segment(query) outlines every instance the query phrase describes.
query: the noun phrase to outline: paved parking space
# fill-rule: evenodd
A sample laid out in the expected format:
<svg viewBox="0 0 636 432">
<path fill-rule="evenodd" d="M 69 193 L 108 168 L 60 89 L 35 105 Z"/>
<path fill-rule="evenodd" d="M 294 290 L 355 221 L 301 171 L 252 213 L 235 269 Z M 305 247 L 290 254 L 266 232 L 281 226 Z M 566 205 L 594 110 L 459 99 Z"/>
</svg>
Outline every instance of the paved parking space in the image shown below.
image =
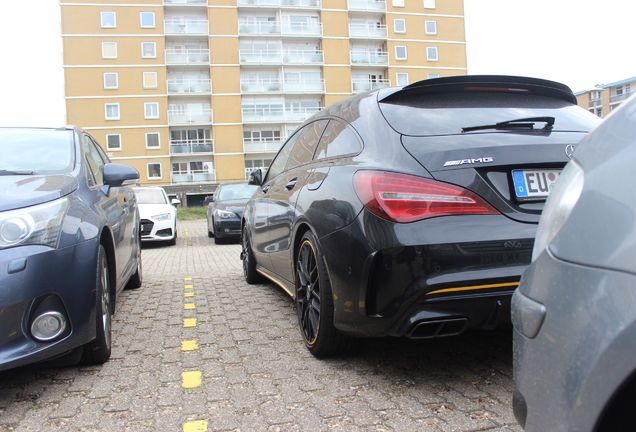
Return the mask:
<svg viewBox="0 0 636 432">
<path fill-rule="evenodd" d="M 41 365 L 0 372 L 0 432 L 9 431 L 297 431 L 520 431 L 511 412 L 513 383 L 510 327 L 491 332 L 473 332 L 457 337 L 434 340 L 382 339 L 366 340 L 357 353 L 346 358 L 316 360 L 306 351 L 297 328 L 293 301 L 276 285 L 248 285 L 242 279 L 239 244 L 216 245 L 207 236 L 205 220 L 180 223 L 177 246 L 151 246 L 143 248 L 144 283 L 141 289 L 123 292 L 113 324 L 113 353 L 110 361 L 99 367 L 59 367 Z"/>
</svg>

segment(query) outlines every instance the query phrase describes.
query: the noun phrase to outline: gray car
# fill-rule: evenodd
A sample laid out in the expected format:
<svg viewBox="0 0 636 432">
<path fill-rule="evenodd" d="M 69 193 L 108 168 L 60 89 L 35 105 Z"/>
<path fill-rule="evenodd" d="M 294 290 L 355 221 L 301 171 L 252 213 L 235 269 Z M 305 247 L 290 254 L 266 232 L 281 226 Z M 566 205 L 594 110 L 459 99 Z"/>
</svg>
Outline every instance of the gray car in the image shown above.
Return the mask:
<svg viewBox="0 0 636 432">
<path fill-rule="evenodd" d="M 636 161 L 636 97 L 634 97 L 601 124 L 581 142 L 562 174 L 556 187 L 546 204 L 539 226 L 533 253 L 533 263 L 524 274 L 512 302 L 512 318 L 514 326 L 514 370 L 516 385 L 513 401 L 514 412 L 518 422 L 529 432 L 540 431 L 550 432 L 573 431 L 579 432 L 636 430 L 636 274 L 636 205 L 632 175 Z"/>
</svg>

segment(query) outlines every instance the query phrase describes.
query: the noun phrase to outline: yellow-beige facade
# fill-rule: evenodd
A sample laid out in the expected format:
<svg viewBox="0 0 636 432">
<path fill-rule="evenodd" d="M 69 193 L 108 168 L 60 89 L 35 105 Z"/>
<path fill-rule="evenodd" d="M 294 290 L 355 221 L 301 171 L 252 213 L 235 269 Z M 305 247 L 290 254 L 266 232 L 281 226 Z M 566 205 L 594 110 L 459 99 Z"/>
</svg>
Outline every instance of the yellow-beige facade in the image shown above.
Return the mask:
<svg viewBox="0 0 636 432">
<path fill-rule="evenodd" d="M 286 138 L 307 118 L 329 105 L 351 95 L 373 89 L 406 84 L 429 78 L 467 74 L 463 0 L 81 0 L 61 0 L 63 55 L 68 123 L 86 128 L 101 143 L 113 161 L 129 164 L 139 170 L 141 186 L 194 185 L 243 180 L 255 169 L 267 167 Z"/>
</svg>

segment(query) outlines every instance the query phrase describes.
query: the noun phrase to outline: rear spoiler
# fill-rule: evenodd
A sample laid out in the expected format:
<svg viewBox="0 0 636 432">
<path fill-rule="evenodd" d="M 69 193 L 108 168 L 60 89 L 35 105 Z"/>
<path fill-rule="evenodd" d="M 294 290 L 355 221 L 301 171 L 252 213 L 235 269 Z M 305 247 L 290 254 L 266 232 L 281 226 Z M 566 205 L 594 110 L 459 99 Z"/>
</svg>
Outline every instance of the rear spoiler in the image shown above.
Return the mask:
<svg viewBox="0 0 636 432">
<path fill-rule="evenodd" d="M 443 93 L 484 92 L 504 92 L 539 95 L 559 99 L 577 105 L 577 100 L 569 86 L 553 81 L 535 78 L 512 76 L 484 75 L 465 75 L 457 76 L 436 78 L 419 81 L 398 89 L 392 89 L 386 93 L 378 95 L 380 102 L 395 103 L 405 97 L 428 94 Z"/>
</svg>

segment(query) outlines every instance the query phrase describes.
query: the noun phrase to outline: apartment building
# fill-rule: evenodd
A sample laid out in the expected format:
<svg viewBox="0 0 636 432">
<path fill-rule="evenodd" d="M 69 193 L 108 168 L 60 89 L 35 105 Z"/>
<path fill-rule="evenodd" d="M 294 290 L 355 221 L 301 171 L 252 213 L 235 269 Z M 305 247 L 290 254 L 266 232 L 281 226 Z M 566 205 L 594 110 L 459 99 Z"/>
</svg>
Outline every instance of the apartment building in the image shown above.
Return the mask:
<svg viewBox="0 0 636 432">
<path fill-rule="evenodd" d="M 590 89 L 575 93 L 577 99 L 578 105 L 601 117 L 605 116 L 622 104 L 628 98 L 636 93 L 636 77 L 634 77 L 603 85 L 598 85 Z"/>
<path fill-rule="evenodd" d="M 355 93 L 436 77 L 466 74 L 466 60 L 463 0 L 211 0 L 61 0 L 67 116 L 68 122 L 88 129 L 106 149 L 112 159 L 138 168 L 142 185 L 172 185 L 195 186 L 204 193 L 208 184 L 245 179 L 253 169 L 266 167 L 292 130 L 320 109 Z"/>
</svg>

